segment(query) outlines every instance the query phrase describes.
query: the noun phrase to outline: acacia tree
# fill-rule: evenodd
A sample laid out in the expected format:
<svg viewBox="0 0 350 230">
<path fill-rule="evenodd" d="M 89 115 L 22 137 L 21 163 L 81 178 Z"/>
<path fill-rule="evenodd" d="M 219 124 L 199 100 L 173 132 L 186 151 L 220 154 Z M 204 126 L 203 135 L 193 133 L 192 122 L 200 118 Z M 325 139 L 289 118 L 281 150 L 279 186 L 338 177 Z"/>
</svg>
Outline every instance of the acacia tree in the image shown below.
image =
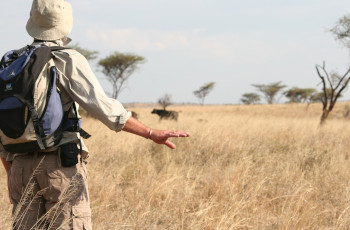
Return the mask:
<svg viewBox="0 0 350 230">
<path fill-rule="evenodd" d="M 158 103 L 165 111 L 166 109 L 166 107 L 172 104 L 171 100 L 171 96 L 172 95 L 166 94 L 164 96 L 158 99 Z"/>
<path fill-rule="evenodd" d="M 275 102 L 275 98 L 282 89 L 286 87 L 284 84 L 283 86 L 281 82 L 275 82 L 266 85 L 262 84 L 253 84 L 252 86 L 257 88 L 257 90 L 261 92 L 265 97 L 266 100 L 268 104 L 272 104 Z"/>
<path fill-rule="evenodd" d="M 312 88 L 302 88 L 294 87 L 288 90 L 283 93 L 288 99 L 289 97 L 289 102 L 294 103 L 301 103 L 310 102 L 311 100 L 312 95 L 314 95 L 315 94 L 317 90 Z"/>
<path fill-rule="evenodd" d="M 214 89 L 215 83 L 216 82 L 209 82 L 211 83 L 207 83 L 203 85 L 197 90 L 193 92 L 196 97 L 198 98 L 202 106 L 204 104 L 204 100 L 206 96 L 208 96 L 209 93 Z"/>
<path fill-rule="evenodd" d="M 99 61 L 98 64 L 102 67 L 102 71 L 106 76 L 108 80 L 112 85 L 113 89 L 112 97 L 116 99 L 122 90 L 124 85 L 132 74 L 137 70 L 139 65 L 145 62 L 145 58 L 141 56 L 136 55 L 127 53 L 126 54 L 117 52 L 116 52 Z"/>
<path fill-rule="evenodd" d="M 301 101 L 302 103 L 306 103 L 304 102 L 310 103 L 312 98 L 315 93 L 317 93 L 317 90 L 313 88 L 304 88 L 303 90 L 302 88 Z"/>
<path fill-rule="evenodd" d="M 301 92 L 300 88 L 296 87 L 294 87 L 288 90 L 283 93 L 288 99 L 289 97 L 289 102 L 292 103 L 300 103 L 300 98 Z"/>
<path fill-rule="evenodd" d="M 245 104 L 256 104 L 260 102 L 260 95 L 259 95 L 255 93 L 247 93 L 243 94 L 241 98 L 241 102 Z"/>
<path fill-rule="evenodd" d="M 328 117 L 329 113 L 331 112 L 335 105 L 337 100 L 341 95 L 342 91 L 346 88 L 350 80 L 350 75 L 349 77 L 350 69 L 342 76 L 336 73 L 328 73 L 325 66 L 325 62 L 324 61 L 322 66 L 318 65 L 316 65 L 316 70 L 318 75 L 321 79 L 323 87 L 323 96 L 321 99 L 323 106 L 320 122 L 321 126 L 325 122 Z M 329 85 L 329 87 L 326 86 Z"/>
</svg>

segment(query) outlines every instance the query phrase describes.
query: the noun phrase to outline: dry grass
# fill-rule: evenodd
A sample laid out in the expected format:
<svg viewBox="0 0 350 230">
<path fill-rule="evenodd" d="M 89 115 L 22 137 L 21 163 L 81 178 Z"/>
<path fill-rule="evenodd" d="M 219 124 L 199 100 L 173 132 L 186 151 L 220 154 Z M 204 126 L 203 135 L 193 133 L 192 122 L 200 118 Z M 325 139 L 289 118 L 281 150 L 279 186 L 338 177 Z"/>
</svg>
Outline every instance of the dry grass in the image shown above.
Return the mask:
<svg viewBox="0 0 350 230">
<path fill-rule="evenodd" d="M 156 115 L 150 114 L 151 108 L 133 108 L 139 115 L 142 122 L 156 128 L 179 129 L 188 131 L 193 135 L 188 139 L 174 140 L 179 148 L 172 150 L 154 144 L 147 140 L 127 133 L 114 133 L 105 128 L 101 123 L 91 118 L 84 119 L 84 128 L 94 136 L 87 141 L 91 154 L 88 165 L 90 193 L 94 228 L 99 230 L 122 229 L 350 229 L 350 161 L 349 157 L 350 137 L 350 121 L 342 116 L 348 104 L 339 103 L 325 127 L 318 127 L 321 108 L 320 104 L 311 105 L 306 111 L 306 105 L 207 106 L 183 106 L 168 109 L 181 110 L 178 122 L 166 121 L 159 123 Z M 6 177 L 2 169 L 1 194 L 0 226 L 4 229 L 9 228 L 10 208 L 6 192 Z"/>
</svg>

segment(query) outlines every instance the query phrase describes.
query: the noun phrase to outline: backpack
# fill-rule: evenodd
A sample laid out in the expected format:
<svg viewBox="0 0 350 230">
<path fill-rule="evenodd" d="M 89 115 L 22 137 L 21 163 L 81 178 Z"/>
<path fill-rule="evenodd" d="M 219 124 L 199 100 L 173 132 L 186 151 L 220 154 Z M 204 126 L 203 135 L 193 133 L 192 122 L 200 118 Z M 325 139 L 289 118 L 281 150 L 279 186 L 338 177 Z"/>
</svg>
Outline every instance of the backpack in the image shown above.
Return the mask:
<svg viewBox="0 0 350 230">
<path fill-rule="evenodd" d="M 31 46 L 27 46 L 19 50 L 10 51 L 6 53 L 0 62 L 0 141 L 6 151 L 18 153 L 33 152 L 39 150 L 44 150 L 56 146 L 62 138 L 64 129 L 77 132 L 80 128 L 80 122 L 78 118 L 74 119 L 68 121 L 68 115 L 72 107 L 68 111 L 64 112 L 59 92 L 57 88 L 57 82 L 59 79 L 59 74 L 54 64 L 52 51 L 56 51 L 66 49 L 62 47 Z M 74 105 L 74 109 L 77 117 L 77 112 Z"/>
</svg>

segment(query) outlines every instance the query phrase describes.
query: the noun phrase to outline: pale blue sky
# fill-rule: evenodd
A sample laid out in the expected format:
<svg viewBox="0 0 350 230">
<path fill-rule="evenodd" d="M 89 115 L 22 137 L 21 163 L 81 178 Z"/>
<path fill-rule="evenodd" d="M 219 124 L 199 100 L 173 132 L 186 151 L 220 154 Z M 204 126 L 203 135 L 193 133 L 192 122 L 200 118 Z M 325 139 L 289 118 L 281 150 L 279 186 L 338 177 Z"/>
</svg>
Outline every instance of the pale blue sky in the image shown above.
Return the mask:
<svg viewBox="0 0 350 230">
<path fill-rule="evenodd" d="M 198 102 L 192 92 L 203 84 L 212 81 L 216 82 L 216 88 L 206 99 L 205 103 L 239 103 L 242 94 L 255 91 L 251 84 L 262 84 L 281 81 L 289 87 L 295 86 L 320 88 L 319 81 L 315 71 L 315 64 L 320 64 L 325 60 L 329 70 L 337 70 L 341 73 L 345 72 L 349 64 L 349 51 L 336 42 L 329 31 L 340 17 L 350 13 L 350 0 L 310 0 L 306 1 L 264 0 L 239 1 L 233 0 L 179 0 L 175 1 L 163 0 L 131 0 L 127 1 L 113 0 L 75 0 L 69 2 L 73 5 L 74 25 L 73 31 L 70 35 L 74 43 L 79 42 L 82 47 L 100 51 L 100 59 L 114 51 L 129 52 L 144 56 L 147 60 L 130 79 L 126 88 L 121 94 L 119 100 L 123 102 L 154 102 L 166 93 L 171 94 L 174 102 Z M 2 37 L 0 51 L 1 55 L 8 50 L 20 47 L 32 41 L 25 31 L 25 25 L 29 15 L 31 0 L 3 1 L 0 17 L 0 33 Z M 95 70 L 97 75 L 106 91 L 110 91 L 109 83 L 104 78 L 103 74 Z M 349 91 L 343 99 L 350 99 Z"/>
</svg>

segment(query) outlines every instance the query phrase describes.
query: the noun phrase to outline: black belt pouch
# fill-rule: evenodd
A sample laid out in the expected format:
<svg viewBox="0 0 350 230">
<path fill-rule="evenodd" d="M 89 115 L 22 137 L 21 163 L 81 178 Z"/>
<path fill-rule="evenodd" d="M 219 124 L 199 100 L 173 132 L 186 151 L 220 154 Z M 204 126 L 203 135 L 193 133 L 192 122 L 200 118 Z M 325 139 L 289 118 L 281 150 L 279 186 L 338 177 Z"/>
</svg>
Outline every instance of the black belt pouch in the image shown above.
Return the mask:
<svg viewBox="0 0 350 230">
<path fill-rule="evenodd" d="M 68 143 L 60 146 L 61 152 L 60 151 L 61 165 L 64 167 L 70 167 L 76 165 L 78 162 L 78 158 L 79 150 L 76 143 Z"/>
</svg>

